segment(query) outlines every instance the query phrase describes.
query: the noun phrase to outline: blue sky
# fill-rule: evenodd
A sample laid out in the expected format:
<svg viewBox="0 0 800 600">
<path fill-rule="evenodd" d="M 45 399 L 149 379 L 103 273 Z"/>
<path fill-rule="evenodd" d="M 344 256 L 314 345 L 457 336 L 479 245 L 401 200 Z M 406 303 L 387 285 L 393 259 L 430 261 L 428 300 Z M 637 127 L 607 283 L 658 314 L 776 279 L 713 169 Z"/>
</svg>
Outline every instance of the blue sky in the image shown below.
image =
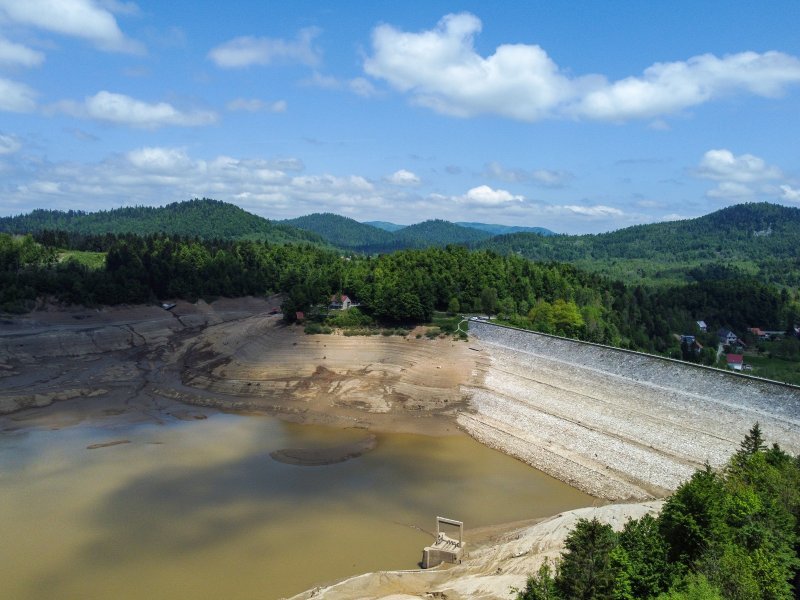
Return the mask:
<svg viewBox="0 0 800 600">
<path fill-rule="evenodd" d="M 129 205 L 159 205 L 203 196 L 231 202 L 273 220 L 328 210 L 360 220 L 386 220 L 407 224 L 431 218 L 547 227 L 564 233 L 601 232 L 633 224 L 698 216 L 738 202 L 767 201 L 800 207 L 800 1 L 768 2 L 400 2 L 243 2 L 87 0 L 0 0 L 0 216 L 19 214 L 37 208 L 96 210 Z"/>
</svg>

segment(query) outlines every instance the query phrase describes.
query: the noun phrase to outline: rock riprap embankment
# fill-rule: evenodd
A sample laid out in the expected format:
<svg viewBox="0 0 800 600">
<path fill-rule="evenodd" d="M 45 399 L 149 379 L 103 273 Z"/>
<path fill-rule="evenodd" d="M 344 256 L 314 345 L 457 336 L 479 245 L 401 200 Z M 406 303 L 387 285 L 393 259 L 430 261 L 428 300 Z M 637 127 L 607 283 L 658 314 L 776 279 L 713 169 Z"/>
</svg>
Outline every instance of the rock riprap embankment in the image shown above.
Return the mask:
<svg viewBox="0 0 800 600">
<path fill-rule="evenodd" d="M 759 421 L 766 438 L 793 453 L 800 451 L 800 391 L 796 388 L 649 356 L 490 324 L 470 323 L 470 333 L 481 357 L 478 368 L 483 372 L 483 384 L 471 388 L 471 411 L 459 415 L 459 424 L 479 441 L 510 454 L 589 493 L 612 499 L 640 499 L 667 494 L 706 462 L 715 468 L 724 465 L 754 422 Z"/>
</svg>

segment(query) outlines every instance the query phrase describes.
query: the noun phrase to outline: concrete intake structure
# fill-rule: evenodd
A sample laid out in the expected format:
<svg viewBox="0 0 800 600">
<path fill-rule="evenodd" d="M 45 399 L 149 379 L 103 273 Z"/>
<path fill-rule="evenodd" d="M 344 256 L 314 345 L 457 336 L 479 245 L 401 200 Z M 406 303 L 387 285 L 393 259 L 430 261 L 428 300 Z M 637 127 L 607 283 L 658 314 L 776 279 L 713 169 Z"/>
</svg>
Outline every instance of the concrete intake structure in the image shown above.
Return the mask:
<svg viewBox="0 0 800 600">
<path fill-rule="evenodd" d="M 444 562 L 458 564 L 460 563 L 462 558 L 464 545 L 463 538 L 463 522 L 437 516 L 436 521 L 436 540 L 433 546 L 425 547 L 423 551 L 422 568 L 425 569 L 436 566 Z M 440 528 L 441 524 L 451 525 L 459 528 L 458 540 L 453 539 L 446 535 Z"/>
<path fill-rule="evenodd" d="M 469 334 L 479 352 L 477 385 L 465 387 L 472 411 L 459 414 L 458 423 L 472 436 L 582 490 L 606 499 L 645 499 L 667 495 L 706 463 L 717 469 L 725 464 L 754 423 L 759 422 L 767 444 L 775 442 L 792 455 L 800 452 L 800 388 L 664 358 L 477 321 L 469 321 Z"/>
</svg>

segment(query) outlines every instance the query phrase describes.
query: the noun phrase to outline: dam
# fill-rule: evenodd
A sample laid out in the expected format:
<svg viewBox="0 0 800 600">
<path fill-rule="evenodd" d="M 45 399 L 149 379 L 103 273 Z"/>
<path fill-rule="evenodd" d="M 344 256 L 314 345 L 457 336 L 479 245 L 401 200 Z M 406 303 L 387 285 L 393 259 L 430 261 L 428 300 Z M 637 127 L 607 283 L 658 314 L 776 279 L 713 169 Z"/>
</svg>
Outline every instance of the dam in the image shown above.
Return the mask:
<svg viewBox="0 0 800 600">
<path fill-rule="evenodd" d="M 605 498 L 640 500 L 666 495 L 706 463 L 716 468 L 722 467 L 757 420 L 766 438 L 794 455 L 800 452 L 800 388 L 664 358 L 502 326 L 483 321 L 469 321 L 471 344 L 478 354 L 482 383 L 468 388 L 471 410 L 459 414 L 457 423 L 479 441 L 503 451 L 586 492 Z"/>
</svg>

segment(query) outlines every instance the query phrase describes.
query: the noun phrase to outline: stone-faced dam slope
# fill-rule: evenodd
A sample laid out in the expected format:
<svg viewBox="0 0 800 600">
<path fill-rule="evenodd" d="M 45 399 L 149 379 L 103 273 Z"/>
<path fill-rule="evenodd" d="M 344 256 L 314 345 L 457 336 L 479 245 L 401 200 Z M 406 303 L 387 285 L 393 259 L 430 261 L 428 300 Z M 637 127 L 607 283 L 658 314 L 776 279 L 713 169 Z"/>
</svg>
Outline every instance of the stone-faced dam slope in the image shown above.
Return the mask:
<svg viewBox="0 0 800 600">
<path fill-rule="evenodd" d="M 516 457 L 587 492 L 610 499 L 643 499 L 667 494 L 706 463 L 716 468 L 724 465 L 753 424 L 758 421 L 767 440 L 794 454 L 800 452 L 800 388 L 638 353 L 481 322 L 470 321 L 471 346 L 475 348 L 483 383 L 468 388 L 472 411 L 459 414 L 458 423 L 476 439 Z"/>
</svg>

